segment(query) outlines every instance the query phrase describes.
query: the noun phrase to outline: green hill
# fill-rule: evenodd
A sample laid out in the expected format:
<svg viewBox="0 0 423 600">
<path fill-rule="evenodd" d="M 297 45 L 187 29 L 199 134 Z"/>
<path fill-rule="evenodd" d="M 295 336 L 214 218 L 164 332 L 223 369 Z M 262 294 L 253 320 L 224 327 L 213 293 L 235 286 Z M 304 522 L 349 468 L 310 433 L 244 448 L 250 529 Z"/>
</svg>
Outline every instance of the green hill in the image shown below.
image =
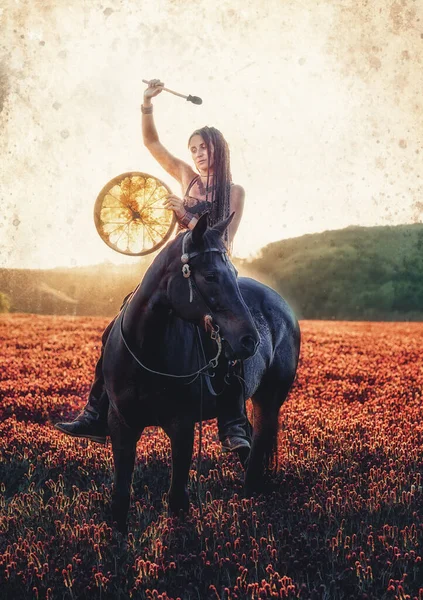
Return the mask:
<svg viewBox="0 0 423 600">
<path fill-rule="evenodd" d="M 306 319 L 376 320 L 423 320 L 423 224 L 376 227 L 352 227 L 275 242 L 262 249 L 259 257 L 253 260 L 234 260 L 240 275 L 249 275 L 275 288 L 290 302 L 299 318 Z M 106 264 L 83 268 L 39 270 L 0 269 L 0 292 L 8 296 L 12 312 L 26 312 L 48 314 L 93 315 L 113 316 L 117 312 L 124 297 L 138 284 L 153 256 L 135 260 L 130 266 Z"/>
<path fill-rule="evenodd" d="M 300 318 L 394 320 L 423 320 L 423 224 L 371 227 L 350 226 L 344 229 L 303 236 L 270 244 L 261 251 L 260 257 L 248 263 L 244 261 L 241 265 L 251 267 L 258 277 L 266 276 L 270 285 L 279 291 L 292 304 Z"/>
</svg>

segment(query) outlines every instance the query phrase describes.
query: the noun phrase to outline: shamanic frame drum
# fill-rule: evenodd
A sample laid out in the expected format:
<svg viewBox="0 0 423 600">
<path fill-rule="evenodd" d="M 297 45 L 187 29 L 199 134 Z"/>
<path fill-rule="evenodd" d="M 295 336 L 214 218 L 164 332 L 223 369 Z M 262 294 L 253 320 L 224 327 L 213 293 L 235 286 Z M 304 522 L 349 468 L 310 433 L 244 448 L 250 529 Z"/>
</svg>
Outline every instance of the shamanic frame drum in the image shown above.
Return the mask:
<svg viewBox="0 0 423 600">
<path fill-rule="evenodd" d="M 163 207 L 164 202 L 168 194 L 172 193 L 169 187 L 157 178 L 143 172 L 128 172 L 117 176 L 106 184 L 97 197 L 94 208 L 94 219 L 98 233 L 108 246 L 120 253 L 133 256 L 142 256 L 158 250 L 171 236 L 175 226 L 176 220 L 174 212 Z"/>
</svg>

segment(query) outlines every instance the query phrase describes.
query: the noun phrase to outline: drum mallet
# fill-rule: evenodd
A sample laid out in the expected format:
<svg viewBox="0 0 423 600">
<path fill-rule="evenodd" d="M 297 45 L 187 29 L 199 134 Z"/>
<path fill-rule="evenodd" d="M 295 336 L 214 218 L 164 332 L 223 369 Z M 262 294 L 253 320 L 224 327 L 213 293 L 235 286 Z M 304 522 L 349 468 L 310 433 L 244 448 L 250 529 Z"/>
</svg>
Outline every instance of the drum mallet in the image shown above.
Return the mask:
<svg viewBox="0 0 423 600">
<path fill-rule="evenodd" d="M 196 96 L 187 95 L 189 96 L 187 96 L 174 91 L 169 89 L 165 87 L 162 87 L 163 91 L 166 91 L 175 95 L 183 98 L 197 105 L 201 105 L 202 103 L 202 99 Z M 150 82 L 147 80 L 142 79 L 142 82 L 147 84 Z"/>
</svg>

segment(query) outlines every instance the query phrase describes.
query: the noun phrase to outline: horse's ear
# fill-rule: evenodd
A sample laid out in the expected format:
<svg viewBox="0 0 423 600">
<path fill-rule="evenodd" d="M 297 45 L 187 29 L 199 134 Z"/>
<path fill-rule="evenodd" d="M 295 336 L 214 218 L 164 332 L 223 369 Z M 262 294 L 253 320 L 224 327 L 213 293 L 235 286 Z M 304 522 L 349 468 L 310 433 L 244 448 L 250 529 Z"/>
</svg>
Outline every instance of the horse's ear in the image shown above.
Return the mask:
<svg viewBox="0 0 423 600">
<path fill-rule="evenodd" d="M 217 224 L 213 227 L 212 228 L 213 231 L 217 231 L 221 237 L 222 237 L 225 231 L 232 221 L 235 214 L 235 212 L 232 212 L 230 216 Z"/>
<path fill-rule="evenodd" d="M 198 245 L 202 243 L 203 236 L 208 226 L 208 212 L 205 212 L 199 219 L 192 231 L 192 240 L 194 245 Z"/>
</svg>

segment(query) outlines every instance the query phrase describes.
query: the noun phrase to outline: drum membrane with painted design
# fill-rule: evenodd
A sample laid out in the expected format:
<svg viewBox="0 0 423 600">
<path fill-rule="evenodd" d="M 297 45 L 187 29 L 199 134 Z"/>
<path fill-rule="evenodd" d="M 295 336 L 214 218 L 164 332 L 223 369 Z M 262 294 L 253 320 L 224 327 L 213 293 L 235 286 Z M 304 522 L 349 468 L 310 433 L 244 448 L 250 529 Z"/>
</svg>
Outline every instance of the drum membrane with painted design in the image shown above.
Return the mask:
<svg viewBox="0 0 423 600">
<path fill-rule="evenodd" d="M 175 213 L 163 207 L 166 197 L 171 191 L 167 185 L 155 177 L 141 172 L 128 172 L 115 177 L 104 186 L 97 198 L 94 209 L 94 218 L 97 231 L 108 246 L 121 253 L 134 256 L 139 256 L 151 253 L 159 249 L 170 237 L 173 231 L 176 221 Z"/>
</svg>

